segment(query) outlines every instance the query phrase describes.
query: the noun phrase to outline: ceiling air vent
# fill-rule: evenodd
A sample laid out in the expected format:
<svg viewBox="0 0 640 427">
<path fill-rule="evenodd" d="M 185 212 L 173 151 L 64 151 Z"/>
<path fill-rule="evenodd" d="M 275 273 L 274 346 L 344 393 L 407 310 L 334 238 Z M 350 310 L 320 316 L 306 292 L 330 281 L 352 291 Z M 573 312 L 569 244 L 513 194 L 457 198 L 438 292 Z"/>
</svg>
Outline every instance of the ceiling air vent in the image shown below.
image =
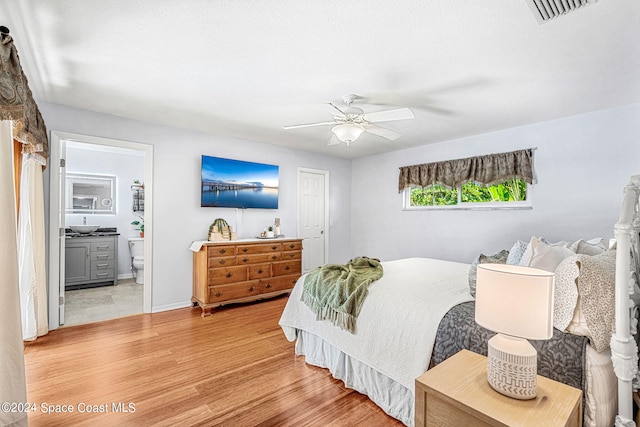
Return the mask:
<svg viewBox="0 0 640 427">
<path fill-rule="evenodd" d="M 597 2 L 597 0 L 525 0 L 531 9 L 535 17 L 539 24 L 546 22 L 554 18 L 568 13 L 588 4 Z"/>
</svg>

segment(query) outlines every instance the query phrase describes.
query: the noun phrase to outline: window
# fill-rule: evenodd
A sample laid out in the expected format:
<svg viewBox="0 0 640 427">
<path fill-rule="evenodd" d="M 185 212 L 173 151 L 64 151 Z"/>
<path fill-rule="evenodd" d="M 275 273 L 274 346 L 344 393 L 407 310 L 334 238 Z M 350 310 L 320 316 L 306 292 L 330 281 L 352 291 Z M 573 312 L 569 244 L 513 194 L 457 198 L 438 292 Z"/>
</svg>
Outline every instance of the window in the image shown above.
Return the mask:
<svg viewBox="0 0 640 427">
<path fill-rule="evenodd" d="M 459 187 L 451 188 L 438 184 L 434 184 L 424 188 L 412 187 L 404 189 L 404 209 L 410 210 L 415 209 L 496 209 L 531 208 L 531 196 L 530 186 L 523 179 L 516 178 L 485 186 L 472 182 L 467 182 Z"/>
</svg>

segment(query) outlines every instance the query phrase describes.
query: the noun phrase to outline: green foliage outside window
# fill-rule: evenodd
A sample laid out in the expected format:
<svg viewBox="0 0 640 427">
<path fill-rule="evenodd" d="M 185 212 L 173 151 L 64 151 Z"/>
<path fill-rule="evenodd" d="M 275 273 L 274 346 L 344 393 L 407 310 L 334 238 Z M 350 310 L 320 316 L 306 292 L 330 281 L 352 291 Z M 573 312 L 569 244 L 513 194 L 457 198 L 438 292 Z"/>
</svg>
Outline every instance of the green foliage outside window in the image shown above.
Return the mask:
<svg viewBox="0 0 640 427">
<path fill-rule="evenodd" d="M 451 189 L 441 185 L 437 184 L 428 187 L 424 189 L 420 188 L 412 188 L 410 196 L 410 206 L 449 206 L 458 204 L 458 191 L 461 190 L 460 199 L 461 203 L 476 203 L 509 202 L 526 201 L 527 185 L 525 181 L 517 178 L 488 186 L 484 186 L 471 182 L 465 184 L 458 188 Z"/>
</svg>

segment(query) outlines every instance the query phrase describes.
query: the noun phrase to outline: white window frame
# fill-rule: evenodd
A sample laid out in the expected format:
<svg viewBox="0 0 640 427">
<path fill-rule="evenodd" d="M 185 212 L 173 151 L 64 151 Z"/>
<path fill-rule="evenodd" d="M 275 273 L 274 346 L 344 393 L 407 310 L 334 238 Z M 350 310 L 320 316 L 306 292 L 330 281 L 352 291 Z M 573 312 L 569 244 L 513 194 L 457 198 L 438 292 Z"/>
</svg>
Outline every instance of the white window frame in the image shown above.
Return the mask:
<svg viewBox="0 0 640 427">
<path fill-rule="evenodd" d="M 527 200 L 523 201 L 501 202 L 462 202 L 461 197 L 461 186 L 457 187 L 458 200 L 456 205 L 426 206 L 411 206 L 410 196 L 411 188 L 404 189 L 402 194 L 403 204 L 403 210 L 408 211 L 433 210 L 522 210 L 533 209 L 533 185 L 527 183 Z"/>
</svg>

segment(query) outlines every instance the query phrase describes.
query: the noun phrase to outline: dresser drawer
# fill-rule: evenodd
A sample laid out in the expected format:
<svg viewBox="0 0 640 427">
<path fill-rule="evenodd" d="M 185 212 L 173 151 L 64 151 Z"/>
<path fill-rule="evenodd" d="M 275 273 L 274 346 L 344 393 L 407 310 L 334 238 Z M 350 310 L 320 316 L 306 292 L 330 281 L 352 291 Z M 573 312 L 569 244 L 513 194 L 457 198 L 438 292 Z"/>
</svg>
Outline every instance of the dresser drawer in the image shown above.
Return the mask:
<svg viewBox="0 0 640 427">
<path fill-rule="evenodd" d="M 272 252 L 280 252 L 282 249 L 282 243 L 272 243 L 259 244 L 247 245 L 237 245 L 237 255 L 252 254 L 260 254 Z"/>
<path fill-rule="evenodd" d="M 208 284 L 211 285 L 225 284 L 229 283 L 245 281 L 247 280 L 247 266 L 232 266 L 234 267 L 218 268 L 213 268 L 209 269 L 208 280 Z"/>
<path fill-rule="evenodd" d="M 291 252 L 282 252 L 282 255 L 281 260 L 285 261 L 288 260 L 300 260 L 302 252 L 300 251 L 293 251 Z"/>
<path fill-rule="evenodd" d="M 292 275 L 275 277 L 266 279 L 260 280 L 260 285 L 262 293 L 276 292 L 277 291 L 292 289 L 296 283 L 300 276 L 299 274 Z"/>
<path fill-rule="evenodd" d="M 247 281 L 238 283 L 214 286 L 209 287 L 208 298 L 209 296 L 209 303 L 221 302 L 259 295 L 261 288 L 258 280 L 253 281 Z"/>
<path fill-rule="evenodd" d="M 302 249 L 302 241 L 297 241 L 293 242 L 286 242 L 282 243 L 282 250 L 285 251 L 301 251 Z"/>
<path fill-rule="evenodd" d="M 207 247 L 207 257 L 224 257 L 231 256 L 235 255 L 235 246 L 231 245 L 213 245 Z"/>
<path fill-rule="evenodd" d="M 271 276 L 271 266 L 270 262 L 265 264 L 260 264 L 252 265 L 248 266 L 249 271 L 248 272 L 248 279 L 251 280 L 256 279 L 267 278 Z"/>
<path fill-rule="evenodd" d="M 294 274 L 300 274 L 301 270 L 301 264 L 300 260 L 294 260 L 290 261 L 279 261 L 273 263 L 273 276 L 280 276 Z"/>
<path fill-rule="evenodd" d="M 278 251 L 278 253 L 270 253 L 247 255 L 237 255 L 237 265 L 250 264 L 264 263 L 266 262 L 277 261 L 281 259 L 281 255 Z"/>
<path fill-rule="evenodd" d="M 105 261 L 99 260 L 91 261 L 91 271 L 107 270 L 112 269 L 110 270 L 115 270 L 115 264 L 112 259 L 108 260 L 103 260 Z"/>
<path fill-rule="evenodd" d="M 211 268 L 215 268 L 229 266 L 235 266 L 236 264 L 236 256 L 224 257 L 220 256 L 222 257 L 212 257 L 208 258 L 208 267 Z"/>
</svg>

